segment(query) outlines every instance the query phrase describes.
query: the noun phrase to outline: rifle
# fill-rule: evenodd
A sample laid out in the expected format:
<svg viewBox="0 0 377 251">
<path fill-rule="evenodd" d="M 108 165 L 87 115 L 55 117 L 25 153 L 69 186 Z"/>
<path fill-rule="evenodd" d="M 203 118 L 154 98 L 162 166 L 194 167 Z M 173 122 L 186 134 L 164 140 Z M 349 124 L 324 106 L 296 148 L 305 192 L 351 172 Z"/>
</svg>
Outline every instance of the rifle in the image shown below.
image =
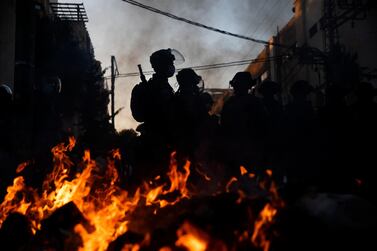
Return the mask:
<svg viewBox="0 0 377 251">
<path fill-rule="evenodd" d="M 147 84 L 147 81 L 145 75 L 143 73 L 141 65 L 142 64 L 138 64 L 138 66 L 141 82 L 142 80 L 142 84 Z"/>
</svg>

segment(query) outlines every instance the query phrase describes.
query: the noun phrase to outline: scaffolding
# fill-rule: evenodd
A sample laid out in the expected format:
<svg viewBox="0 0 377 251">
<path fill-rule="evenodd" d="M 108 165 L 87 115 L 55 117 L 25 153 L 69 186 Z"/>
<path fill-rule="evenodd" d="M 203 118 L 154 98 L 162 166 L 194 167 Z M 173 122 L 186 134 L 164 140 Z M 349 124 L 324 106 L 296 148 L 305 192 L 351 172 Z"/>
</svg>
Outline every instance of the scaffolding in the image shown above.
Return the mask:
<svg viewBox="0 0 377 251">
<path fill-rule="evenodd" d="M 84 7 L 83 3 L 50 3 L 50 6 L 54 16 L 63 21 L 76 22 L 89 22 L 88 17 Z"/>
</svg>

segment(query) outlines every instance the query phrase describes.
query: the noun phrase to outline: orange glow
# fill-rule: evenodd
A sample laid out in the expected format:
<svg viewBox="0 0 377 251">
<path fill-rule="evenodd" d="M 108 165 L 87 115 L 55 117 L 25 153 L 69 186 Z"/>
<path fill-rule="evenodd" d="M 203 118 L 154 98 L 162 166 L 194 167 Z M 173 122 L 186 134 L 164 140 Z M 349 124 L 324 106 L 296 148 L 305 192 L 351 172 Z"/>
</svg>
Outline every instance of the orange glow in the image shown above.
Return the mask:
<svg viewBox="0 0 377 251">
<path fill-rule="evenodd" d="M 271 242 L 268 237 L 268 228 L 273 224 L 274 220 L 279 208 L 285 207 L 283 200 L 279 197 L 278 190 L 276 186 L 275 182 L 271 181 L 268 191 L 269 191 L 271 202 L 267 203 L 261 211 L 258 217 L 254 223 L 254 228 L 253 233 L 251 239 L 252 243 L 257 247 L 261 248 L 265 251 L 269 250 Z M 271 177 L 272 173 L 272 170 L 267 170 L 268 175 Z M 266 183 L 261 187 L 264 187 L 267 182 L 263 182 Z"/>
<path fill-rule="evenodd" d="M 247 169 L 243 166 L 240 166 L 240 172 L 242 176 L 248 173 Z"/>
<path fill-rule="evenodd" d="M 260 213 L 259 216 L 254 225 L 254 231 L 251 239 L 254 245 L 258 247 L 263 248 L 264 251 L 268 251 L 270 246 L 270 242 L 267 238 L 266 234 L 263 230 L 263 226 L 267 225 L 272 223 L 273 219 L 277 212 L 277 210 L 271 206 L 268 202 Z"/>
<path fill-rule="evenodd" d="M 230 187 L 234 182 L 238 181 L 237 178 L 233 177 L 228 181 L 228 182 L 226 186 L 226 192 L 230 192 Z"/>
<path fill-rule="evenodd" d="M 121 156 L 120 151 L 119 149 L 116 149 L 112 151 L 111 154 L 113 159 L 121 160 Z"/>
<path fill-rule="evenodd" d="M 163 247 L 158 250 L 160 251 L 171 251 L 173 250 L 169 247 Z"/>
<path fill-rule="evenodd" d="M 183 247 L 187 249 L 189 251 L 204 251 L 207 249 L 209 237 L 203 232 L 194 226 L 187 222 L 184 222 L 184 223 L 177 231 L 178 240 L 174 243 L 178 247 Z"/>
<path fill-rule="evenodd" d="M 167 183 L 152 189 L 149 189 L 149 187 L 146 183 L 145 186 L 147 191 L 146 198 L 146 205 L 149 206 L 153 204 L 158 204 L 160 208 L 162 208 L 168 205 L 173 205 L 180 201 L 181 199 L 186 198 L 190 198 L 189 192 L 187 188 L 187 184 L 188 178 L 190 174 L 190 165 L 191 165 L 190 161 L 186 161 L 185 165 L 183 167 L 184 172 L 179 171 L 175 157 L 177 153 L 173 152 L 171 155 L 170 168 L 167 174 L 168 178 L 169 176 L 170 185 L 168 189 L 165 189 Z M 179 190 L 180 197 L 177 197 L 175 201 L 169 202 L 165 200 L 160 200 L 159 197 L 160 195 L 164 195 L 175 192 Z"/>
<path fill-rule="evenodd" d="M 198 168 L 195 169 L 197 173 L 201 175 L 206 181 L 211 181 L 211 178 L 205 173 Z"/>
<path fill-rule="evenodd" d="M 24 182 L 24 178 L 20 176 L 21 177 L 16 177 L 13 182 L 13 185 L 8 187 L 7 189 L 7 193 L 3 201 L 0 206 L 0 227 L 8 215 L 13 212 L 18 212 L 22 214 L 25 214 L 30 205 L 30 203 L 26 203 L 24 198 L 21 199 L 21 201 L 17 201 L 17 199 L 16 195 L 23 190 L 24 190 L 25 186 Z"/>
<path fill-rule="evenodd" d="M 25 163 L 21 163 L 20 166 L 19 164 L 16 170 L 16 172 L 17 174 L 23 171 L 29 164 L 29 162 L 23 162 Z"/>
</svg>

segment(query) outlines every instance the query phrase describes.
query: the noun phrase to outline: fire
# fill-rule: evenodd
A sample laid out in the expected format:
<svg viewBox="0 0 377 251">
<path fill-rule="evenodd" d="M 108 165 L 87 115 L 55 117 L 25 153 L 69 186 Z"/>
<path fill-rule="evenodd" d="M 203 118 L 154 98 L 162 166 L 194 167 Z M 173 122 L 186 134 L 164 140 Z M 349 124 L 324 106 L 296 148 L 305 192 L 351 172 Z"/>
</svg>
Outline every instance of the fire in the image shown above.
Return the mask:
<svg viewBox="0 0 377 251">
<path fill-rule="evenodd" d="M 240 172 L 242 176 L 248 173 L 247 169 L 243 166 L 240 166 Z"/>
<path fill-rule="evenodd" d="M 238 179 L 234 177 L 232 177 L 228 182 L 226 185 L 226 192 L 230 192 L 230 188 L 233 183 L 238 181 Z"/>
<path fill-rule="evenodd" d="M 81 236 L 84 244 L 79 250 L 81 251 L 88 250 L 106 250 L 109 243 L 128 230 L 127 227 L 128 221 L 126 215 L 137 207 L 140 196 L 138 190 L 132 199 L 128 198 L 127 193 L 125 192 L 118 194 L 109 194 L 108 197 L 104 199 L 100 205 L 96 205 L 96 201 L 89 202 L 82 208 L 84 216 L 86 217 L 95 228 L 95 230 L 90 233 L 80 224 L 75 227 L 75 232 Z"/>
<path fill-rule="evenodd" d="M 8 215 L 12 212 L 18 212 L 22 214 L 25 214 L 27 210 L 31 203 L 27 203 L 23 197 L 21 201 L 17 201 L 16 197 L 17 193 L 21 192 L 25 188 L 24 179 L 21 175 L 20 177 L 16 177 L 13 182 L 13 185 L 8 187 L 7 190 L 7 194 L 4 199 L 0 206 L 0 227 Z"/>
<path fill-rule="evenodd" d="M 84 151 L 81 163 L 75 164 L 69 159 L 69 153 L 75 146 L 76 142 L 75 138 L 70 138 L 67 144 L 62 143 L 52 148 L 53 166 L 52 170 L 46 177 L 42 185 L 43 192 L 39 193 L 37 189 L 29 188 L 23 176 L 19 176 L 15 178 L 12 185 L 7 188 L 7 193 L 3 201 L 0 205 L 0 227 L 9 214 L 17 212 L 26 216 L 30 222 L 34 233 L 41 229 L 41 222 L 48 217 L 55 211 L 68 203 L 73 202 L 89 224 L 77 224 L 74 228 L 74 232 L 80 236 L 83 241 L 79 251 L 106 251 L 110 243 L 129 230 L 129 223 L 132 219 L 132 213 L 139 207 L 152 207 L 153 213 L 157 214 L 159 208 L 174 205 L 183 199 L 189 199 L 193 197 L 188 187 L 188 181 L 190 174 L 191 161 L 186 161 L 183 166 L 179 166 L 176 158 L 176 154 L 172 152 L 169 170 L 166 174 L 169 181 L 164 183 L 165 178 L 162 174 L 149 181 L 145 181 L 143 186 L 137 189 L 134 194 L 130 194 L 119 186 L 119 175 L 115 164 L 122 158 L 119 149 L 112 150 L 109 154 L 106 165 L 102 166 L 93 159 L 89 150 Z M 256 221 L 252 223 L 254 227 L 254 231 L 249 239 L 255 246 L 267 251 L 270 246 L 267 230 L 274 220 L 278 211 L 284 204 L 278 195 L 277 187 L 274 182 L 264 182 L 261 187 L 270 191 L 271 201 L 265 205 Z M 192 251 L 206 251 L 215 243 L 208 234 L 188 222 L 184 222 L 182 226 L 177 230 L 177 239 L 175 246 Z M 145 240 L 140 243 L 123 245 L 123 251 L 137 251 L 149 245 L 150 235 L 146 235 Z M 236 203 L 240 203 L 248 198 L 246 191 L 238 190 L 239 198 Z M 249 173 L 245 167 L 240 166 L 241 175 L 245 177 L 254 178 L 254 174 Z M 232 177 L 226 185 L 226 191 L 230 193 L 230 188 L 237 178 Z M 17 173 L 21 172 L 30 162 L 25 162 L 17 167 Z M 270 179 L 273 172 L 267 169 L 267 174 Z M 164 247 L 159 250 L 174 250 L 170 247 Z M 227 250 L 225 245 L 221 244 L 221 250 Z M 212 180 L 208 177 L 207 181 Z"/>
<path fill-rule="evenodd" d="M 176 153 L 174 152 L 171 154 L 170 169 L 167 175 L 169 178 L 170 183 L 170 187 L 166 190 L 167 183 L 152 189 L 150 189 L 147 183 L 144 184 L 146 188 L 147 192 L 146 197 L 146 207 L 155 204 L 159 204 L 159 207 L 162 208 L 168 205 L 173 205 L 177 203 L 182 199 L 186 198 L 190 198 L 190 194 L 187 187 L 187 183 L 190 173 L 190 165 L 191 165 L 190 161 L 186 161 L 185 165 L 183 167 L 184 172 L 179 171 L 176 159 Z M 166 194 L 177 192 L 181 195 L 171 202 L 163 199 L 159 199 L 159 196 L 164 195 L 168 195 Z M 156 176 L 155 180 L 160 180 L 160 176 Z"/>
<path fill-rule="evenodd" d="M 141 193 L 139 188 L 132 197 L 117 185 L 119 176 L 115 166 L 115 161 L 121 159 L 120 150 L 116 149 L 111 152 L 107 164 L 105 175 L 98 175 L 101 169 L 91 157 L 90 151 L 86 150 L 82 159 L 81 172 L 77 172 L 71 180 L 71 170 L 74 166 L 67 154 L 74 148 L 76 142 L 74 138 L 70 138 L 67 146 L 63 143 L 56 146 L 52 149 L 54 167 L 43 183 L 43 194 L 39 194 L 33 189 L 27 187 L 22 176 L 15 178 L 12 186 L 8 187 L 6 196 L 0 206 L 0 226 L 9 214 L 13 212 L 18 212 L 27 216 L 31 222 L 34 233 L 41 228 L 40 222 L 59 208 L 70 202 L 74 203 L 95 230 L 89 231 L 79 223 L 75 228 L 75 232 L 79 234 L 84 242 L 80 250 L 106 250 L 109 243 L 128 230 L 129 215 L 134 211 L 139 204 Z M 175 204 L 181 199 L 190 197 L 186 184 L 190 173 L 190 161 L 185 162 L 182 173 L 179 169 L 173 153 L 169 172 L 167 174 L 171 183 L 146 189 L 146 206 L 157 204 L 161 207 Z M 177 191 L 181 195 L 172 202 L 158 199 L 158 196 L 172 193 Z M 24 169 L 27 163 L 23 163 L 18 167 L 19 173 Z M 93 188 L 94 183 L 102 184 Z M 138 250 L 136 246 L 130 250 Z M 160 180 L 160 176 L 154 180 Z"/>
<path fill-rule="evenodd" d="M 211 181 L 211 178 L 205 173 L 198 168 L 195 169 L 197 173 L 201 175 L 206 181 Z"/>
<path fill-rule="evenodd" d="M 174 243 L 178 247 L 183 247 L 187 249 L 189 251 L 204 251 L 206 250 L 208 245 L 209 239 L 208 235 L 188 222 L 184 222 L 183 224 L 177 231 L 178 240 Z"/>
<path fill-rule="evenodd" d="M 271 198 L 271 202 L 267 203 L 259 214 L 257 219 L 254 224 L 254 230 L 251 239 L 252 243 L 257 247 L 263 248 L 264 251 L 268 251 L 272 242 L 268 238 L 268 234 L 267 232 L 269 228 L 273 223 L 279 208 L 285 207 L 283 200 L 279 197 L 277 188 L 275 182 L 271 181 L 270 184 L 269 191 Z M 266 172 L 269 177 L 272 177 L 272 171 L 268 169 Z M 266 183 L 265 181 L 260 185 L 265 188 Z"/>
<path fill-rule="evenodd" d="M 276 210 L 271 204 L 267 203 L 263 209 L 260 213 L 259 216 L 254 225 L 254 231 L 251 239 L 253 243 L 255 246 L 263 248 L 264 251 L 268 251 L 270 246 L 270 241 L 268 240 L 263 228 L 264 226 L 272 223 L 273 219 L 277 212 L 277 208 Z"/>
<path fill-rule="evenodd" d="M 26 162 L 19 164 L 16 170 L 16 173 L 19 173 L 23 171 L 30 163 L 29 162 Z"/>
</svg>

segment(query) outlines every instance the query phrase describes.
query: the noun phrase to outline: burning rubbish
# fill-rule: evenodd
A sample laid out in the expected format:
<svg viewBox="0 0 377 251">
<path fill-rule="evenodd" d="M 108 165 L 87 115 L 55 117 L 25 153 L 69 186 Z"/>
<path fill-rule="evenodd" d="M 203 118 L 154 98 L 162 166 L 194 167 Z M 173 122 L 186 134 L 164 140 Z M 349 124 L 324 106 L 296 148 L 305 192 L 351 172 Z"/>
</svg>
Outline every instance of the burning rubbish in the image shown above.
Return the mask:
<svg viewBox="0 0 377 251">
<path fill-rule="evenodd" d="M 190 192 L 190 161 L 186 162 L 183 166 L 179 166 L 176 160 L 176 154 L 172 152 L 169 170 L 166 172 L 167 180 L 165 184 L 162 177 L 157 177 L 150 183 L 146 181 L 132 194 L 121 188 L 119 182 L 119 176 L 114 162 L 122 157 L 117 149 L 109 153 L 106 168 L 102 167 L 92 159 L 89 151 L 85 150 L 81 162 L 77 163 L 72 162 L 69 155 L 75 146 L 75 139 L 71 137 L 68 144 L 59 144 L 52 149 L 53 161 L 53 169 L 46 177 L 42 185 L 42 189 L 29 187 L 24 176 L 19 176 L 14 179 L 13 184 L 7 188 L 7 193 L 0 207 L 0 222 L 1 230 L 5 232 L 9 222 L 17 215 L 25 220 L 25 224 L 30 227 L 32 234 L 29 242 L 23 244 L 30 250 L 48 249 L 53 250 L 61 250 L 56 244 L 63 245 L 63 250 L 108 250 L 118 241 L 133 233 L 145 236 L 139 241 L 122 243 L 122 250 L 175 250 L 177 247 L 191 251 L 220 250 L 232 250 L 237 247 L 239 237 L 233 233 L 224 240 L 215 235 L 211 235 L 212 230 L 206 231 L 210 225 L 194 224 L 195 220 L 187 218 L 182 221 L 177 218 L 189 215 L 188 208 L 212 207 L 205 200 L 210 200 L 214 203 L 220 205 L 225 202 L 233 204 L 233 210 L 241 212 L 247 208 L 257 214 L 245 191 L 243 197 L 241 205 L 237 207 L 238 193 L 232 194 L 229 185 L 238 181 L 235 177 L 231 179 L 224 192 L 217 196 L 202 197 Z M 273 224 L 275 216 L 283 203 L 277 207 L 279 199 L 272 181 L 268 181 L 271 183 L 271 201 L 267 202 L 254 221 L 238 226 L 236 222 L 226 231 L 247 232 L 248 246 L 268 250 L 270 242 L 266 227 Z M 173 226 L 180 222 L 181 226 L 177 225 L 171 238 L 162 243 L 155 242 L 162 225 Z M 19 169 L 18 174 L 22 174 L 22 168 L 27 168 L 27 162 Z M 242 168 L 242 173 L 244 176 L 247 168 Z"/>
</svg>

